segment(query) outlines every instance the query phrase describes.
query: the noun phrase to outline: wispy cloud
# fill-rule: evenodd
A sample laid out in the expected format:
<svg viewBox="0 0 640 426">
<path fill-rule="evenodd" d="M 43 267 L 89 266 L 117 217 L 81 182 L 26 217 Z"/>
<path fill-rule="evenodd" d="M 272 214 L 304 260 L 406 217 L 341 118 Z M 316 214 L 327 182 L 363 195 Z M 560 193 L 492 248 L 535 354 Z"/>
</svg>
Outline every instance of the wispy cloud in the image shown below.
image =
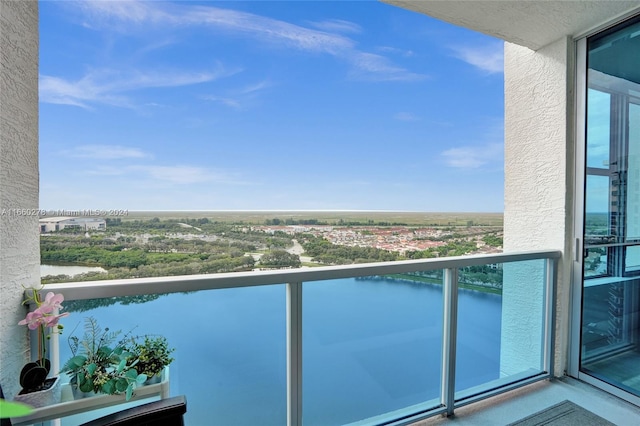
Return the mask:
<svg viewBox="0 0 640 426">
<path fill-rule="evenodd" d="M 219 29 L 242 33 L 253 37 L 263 42 L 267 41 L 302 50 L 336 55 L 353 48 L 354 43 L 351 39 L 335 34 L 310 29 L 286 22 L 249 13 L 206 6 L 185 8 L 182 15 L 175 17 L 185 24 L 204 24 Z"/>
<path fill-rule="evenodd" d="M 106 1 L 82 1 L 68 2 L 72 7 L 83 12 L 89 20 L 82 23 L 91 28 L 107 24 L 107 20 L 112 25 L 112 19 L 130 23 L 159 22 L 165 22 L 172 17 L 167 11 L 158 8 L 148 2 L 136 1 L 129 1 L 110 0 Z"/>
<path fill-rule="evenodd" d="M 87 175 L 104 176 L 112 176 L 110 177 L 121 176 L 127 174 L 126 170 L 122 167 L 110 166 L 98 165 L 100 166 L 95 166 L 88 170 L 85 170 L 83 173 Z"/>
<path fill-rule="evenodd" d="M 477 169 L 489 164 L 497 162 L 502 162 L 504 156 L 503 149 L 503 145 L 498 143 L 490 143 L 482 146 L 464 146 L 447 150 L 441 153 L 445 163 L 451 167 L 465 169 Z"/>
<path fill-rule="evenodd" d="M 190 165 L 172 165 L 142 164 L 138 161 L 133 164 L 129 163 L 113 162 L 109 165 L 109 161 L 129 159 L 137 160 L 149 160 L 154 159 L 152 155 L 138 148 L 119 145 L 81 145 L 69 150 L 62 151 L 61 154 L 67 157 L 80 159 L 91 160 L 92 169 L 86 169 L 81 172 L 87 175 L 108 176 L 124 176 L 131 180 L 150 180 L 173 184 L 194 184 L 212 182 L 240 183 L 237 177 L 226 171 Z"/>
<path fill-rule="evenodd" d="M 67 150 L 62 153 L 68 157 L 104 160 L 109 160 L 131 158 L 149 158 L 152 156 L 137 148 L 121 146 L 122 145 L 85 145 L 76 147 L 72 150 Z"/>
<path fill-rule="evenodd" d="M 323 31 L 331 32 L 350 33 L 361 33 L 362 29 L 360 25 L 349 21 L 337 19 L 332 19 L 328 20 L 315 22 L 310 22 L 310 25 L 314 27 Z"/>
<path fill-rule="evenodd" d="M 375 54 L 363 52 L 357 52 L 348 59 L 355 66 L 350 74 L 352 78 L 374 81 L 420 81 L 426 79 L 426 75 L 411 72 L 401 67 L 395 65 L 385 57 Z"/>
<path fill-rule="evenodd" d="M 503 42 L 497 41 L 483 46 L 469 47 L 471 46 L 455 46 L 451 47 L 454 56 L 490 74 L 501 73 L 504 71 L 504 65 Z"/>
<path fill-rule="evenodd" d="M 414 52 L 411 50 L 401 49 L 393 47 L 387 46 L 381 46 L 377 48 L 377 50 L 382 52 L 389 53 L 397 55 L 404 57 L 410 57 L 414 56 Z"/>
<path fill-rule="evenodd" d="M 397 112 L 399 113 L 394 114 L 393 118 L 400 121 L 404 121 L 411 122 L 418 121 L 421 119 L 414 114 L 409 112 Z"/>
<path fill-rule="evenodd" d="M 413 81 L 423 79 L 423 75 L 413 73 L 393 64 L 390 60 L 379 55 L 368 53 L 358 49 L 354 40 L 340 33 L 357 33 L 361 31 L 360 27 L 348 21 L 332 20 L 310 23 L 317 29 L 309 28 L 283 21 L 245 12 L 209 6 L 196 6 L 180 4 L 168 4 L 156 2 L 119 1 L 81 2 L 86 18 L 91 20 L 92 25 L 109 27 L 118 30 L 124 23 L 129 32 L 134 25 L 144 29 L 143 24 L 157 24 L 177 26 L 187 26 L 202 25 L 217 31 L 225 31 L 232 34 L 250 37 L 260 43 L 310 52 L 331 55 L 348 63 L 354 68 L 349 76 L 372 81 Z"/>
<path fill-rule="evenodd" d="M 120 176 L 131 182 L 155 182 L 160 184 L 181 185 L 190 185 L 208 183 L 240 184 L 242 183 L 237 177 L 226 171 L 212 169 L 203 167 L 188 165 L 152 165 L 136 164 L 138 165 L 114 166 L 99 166 L 83 170 L 82 173 L 86 175 L 99 176 L 108 176 L 113 177 Z"/>
<path fill-rule="evenodd" d="M 52 76 L 41 75 L 39 85 L 40 102 L 71 105 L 89 109 L 94 104 L 106 104 L 121 107 L 133 108 L 136 106 L 130 98 L 123 94 L 142 89 L 168 87 L 177 87 L 203 83 L 212 81 L 235 73 L 235 70 L 225 70 L 221 65 L 214 70 L 201 72 L 189 72 L 172 70 L 147 72 L 141 71 L 119 71 L 107 69 L 92 70 L 83 77 L 74 81 Z"/>
<path fill-rule="evenodd" d="M 228 90 L 225 95 L 203 95 L 202 99 L 209 101 L 217 102 L 232 108 L 240 110 L 247 108 L 247 106 L 255 103 L 261 93 L 273 86 L 272 82 L 266 81 L 262 81 L 255 84 L 249 85 L 239 89 L 233 90 Z"/>
<path fill-rule="evenodd" d="M 223 181 L 228 183 L 231 179 L 227 174 L 201 167 L 184 165 L 170 166 L 159 166 L 131 166 L 127 170 L 141 172 L 154 180 L 175 184 L 193 184 L 209 182 L 219 182 Z"/>
</svg>

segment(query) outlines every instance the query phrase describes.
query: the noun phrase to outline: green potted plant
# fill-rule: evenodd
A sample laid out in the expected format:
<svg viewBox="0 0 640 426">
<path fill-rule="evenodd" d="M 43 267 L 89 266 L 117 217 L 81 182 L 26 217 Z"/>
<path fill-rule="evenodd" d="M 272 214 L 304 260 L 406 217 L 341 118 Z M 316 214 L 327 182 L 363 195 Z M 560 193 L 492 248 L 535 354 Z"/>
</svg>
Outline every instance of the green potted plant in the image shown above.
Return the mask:
<svg viewBox="0 0 640 426">
<path fill-rule="evenodd" d="M 171 355 L 175 350 L 175 348 L 170 348 L 167 339 L 163 336 L 152 336 L 146 335 L 143 340 L 133 338 L 127 347 L 127 351 L 132 354 L 130 359 L 137 359 L 136 369 L 140 372 L 148 377 L 148 383 L 158 382 L 165 367 L 169 365 L 174 359 Z"/>
<path fill-rule="evenodd" d="M 53 332 L 61 332 L 63 326 L 58 323 L 59 319 L 68 315 L 68 313 L 58 314 L 59 310 L 64 309 L 61 305 L 64 299 L 63 295 L 48 292 L 43 300 L 38 290 L 31 288 L 31 293 L 22 304 L 30 303 L 37 306 L 35 310 L 28 313 L 24 319 L 20 321 L 17 325 L 26 325 L 31 330 L 35 330 L 37 335 L 38 356 L 35 361 L 27 363 L 20 372 L 19 381 L 22 389 L 14 400 L 28 404 L 34 407 L 41 407 L 58 401 L 60 397 L 59 377 L 47 378 L 50 371 L 51 363 L 46 357 L 47 340 Z"/>
<path fill-rule="evenodd" d="M 125 350 L 123 341 L 115 342 L 121 331 L 111 332 L 107 327 L 103 330 L 92 316 L 85 319 L 85 332 L 82 339 L 72 335 L 68 339 L 73 357 L 67 361 L 62 371 L 70 375 L 72 388 L 76 397 L 81 397 L 81 393 L 86 393 L 125 394 L 126 400 L 130 400 L 136 387 L 146 382 L 147 376 L 143 374 L 139 374 L 136 368 L 137 358 Z"/>
</svg>

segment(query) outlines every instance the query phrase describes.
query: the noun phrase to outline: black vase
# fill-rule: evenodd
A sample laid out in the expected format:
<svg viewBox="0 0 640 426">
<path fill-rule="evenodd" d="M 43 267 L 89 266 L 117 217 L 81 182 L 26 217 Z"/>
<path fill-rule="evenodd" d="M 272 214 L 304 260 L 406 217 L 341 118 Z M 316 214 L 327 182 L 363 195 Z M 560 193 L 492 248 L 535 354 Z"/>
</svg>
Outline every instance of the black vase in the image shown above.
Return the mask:
<svg viewBox="0 0 640 426">
<path fill-rule="evenodd" d="M 20 384 L 25 392 L 41 390 L 46 378 L 49 373 L 51 364 L 48 358 L 34 362 L 27 363 L 23 368 L 20 374 Z"/>
</svg>

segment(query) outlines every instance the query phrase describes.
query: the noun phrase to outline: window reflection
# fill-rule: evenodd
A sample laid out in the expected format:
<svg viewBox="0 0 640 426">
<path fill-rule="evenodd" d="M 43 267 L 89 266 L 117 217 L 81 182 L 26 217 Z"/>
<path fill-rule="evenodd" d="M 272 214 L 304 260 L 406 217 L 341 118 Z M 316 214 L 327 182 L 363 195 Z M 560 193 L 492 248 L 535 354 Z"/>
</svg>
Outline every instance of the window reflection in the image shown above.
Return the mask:
<svg viewBox="0 0 640 426">
<path fill-rule="evenodd" d="M 585 235 L 581 357 L 581 371 L 589 374 L 636 395 L 640 395 L 640 353 L 638 343 L 640 334 L 640 86 L 640 16 L 631 22 L 588 39 L 588 68 L 585 212 Z"/>
</svg>

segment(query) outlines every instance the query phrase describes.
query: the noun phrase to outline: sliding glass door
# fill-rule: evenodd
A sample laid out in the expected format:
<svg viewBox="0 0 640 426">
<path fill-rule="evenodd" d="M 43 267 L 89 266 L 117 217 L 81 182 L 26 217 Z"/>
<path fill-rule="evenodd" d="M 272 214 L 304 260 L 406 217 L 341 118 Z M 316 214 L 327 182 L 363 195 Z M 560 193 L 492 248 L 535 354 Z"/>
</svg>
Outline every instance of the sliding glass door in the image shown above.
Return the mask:
<svg viewBox="0 0 640 426">
<path fill-rule="evenodd" d="M 640 19 L 636 18 L 586 40 L 586 92 L 585 111 L 586 115 L 584 165 L 584 198 L 582 273 L 579 363 L 579 375 L 590 376 L 630 395 L 640 396 Z"/>
</svg>

